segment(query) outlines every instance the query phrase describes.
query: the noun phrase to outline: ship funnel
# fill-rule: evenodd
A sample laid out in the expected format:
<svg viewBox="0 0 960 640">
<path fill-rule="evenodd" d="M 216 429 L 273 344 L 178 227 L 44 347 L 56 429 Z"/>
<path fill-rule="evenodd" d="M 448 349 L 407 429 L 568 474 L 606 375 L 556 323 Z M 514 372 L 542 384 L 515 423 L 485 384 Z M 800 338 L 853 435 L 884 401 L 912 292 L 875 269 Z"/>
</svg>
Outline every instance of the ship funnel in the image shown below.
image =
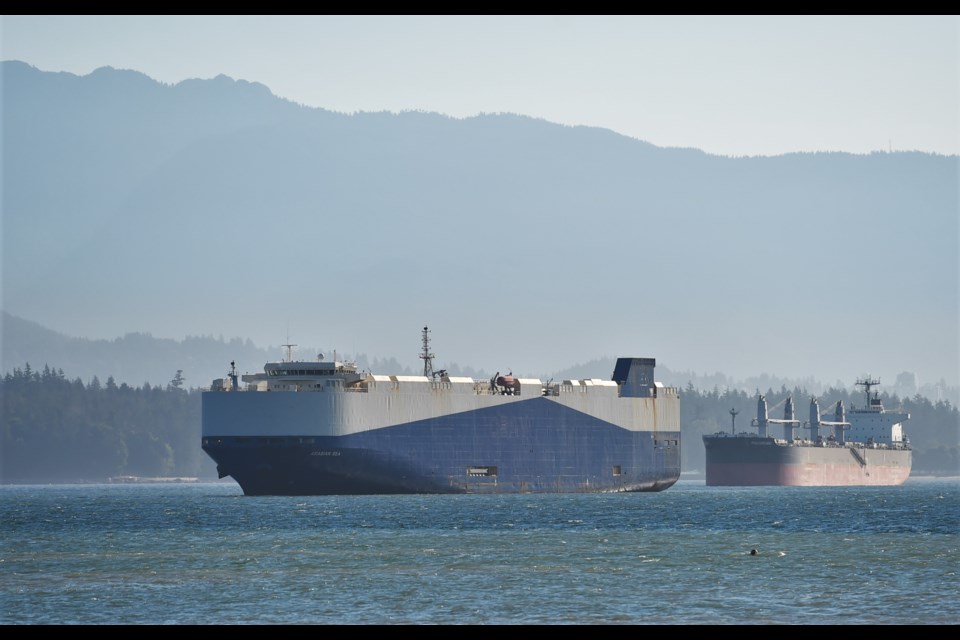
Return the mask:
<svg viewBox="0 0 960 640">
<path fill-rule="evenodd" d="M 654 378 L 655 358 L 618 358 L 615 367 L 612 378 L 620 387 L 619 391 L 620 397 L 656 397 L 656 388 Z"/>
</svg>

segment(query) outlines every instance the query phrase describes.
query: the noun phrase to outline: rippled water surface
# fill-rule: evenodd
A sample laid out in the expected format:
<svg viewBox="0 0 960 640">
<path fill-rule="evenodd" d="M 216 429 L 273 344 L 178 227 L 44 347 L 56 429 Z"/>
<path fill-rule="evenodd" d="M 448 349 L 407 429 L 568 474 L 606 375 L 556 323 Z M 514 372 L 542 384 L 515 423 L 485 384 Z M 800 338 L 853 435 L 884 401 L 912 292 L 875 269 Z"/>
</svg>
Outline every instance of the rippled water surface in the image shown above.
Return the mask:
<svg viewBox="0 0 960 640">
<path fill-rule="evenodd" d="M 411 624 L 960 624 L 960 480 L 912 479 L 900 488 L 717 488 L 686 480 L 661 493 L 643 494 L 473 496 L 245 497 L 235 484 L 0 486 L 0 622 L 7 624 L 237 624 L 242 623 Z"/>
</svg>

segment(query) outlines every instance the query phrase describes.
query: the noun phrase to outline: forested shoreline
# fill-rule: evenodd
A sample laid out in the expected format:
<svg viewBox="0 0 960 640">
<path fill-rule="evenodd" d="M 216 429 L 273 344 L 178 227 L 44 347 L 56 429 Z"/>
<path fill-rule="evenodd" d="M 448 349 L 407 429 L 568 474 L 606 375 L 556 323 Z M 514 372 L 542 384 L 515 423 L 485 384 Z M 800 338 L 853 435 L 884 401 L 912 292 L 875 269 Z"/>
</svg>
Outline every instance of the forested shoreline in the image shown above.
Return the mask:
<svg viewBox="0 0 960 640">
<path fill-rule="evenodd" d="M 47 366 L 35 371 L 28 364 L 5 375 L 0 383 L 3 428 L 0 479 L 3 483 L 36 483 L 104 481 L 111 477 L 124 475 L 149 476 L 215 477 L 214 466 L 200 448 L 201 394 L 198 389 L 186 389 L 176 374 L 166 387 L 117 385 L 111 376 L 103 383 L 95 376 L 86 385 L 78 378 L 68 379 L 62 370 Z"/>
<path fill-rule="evenodd" d="M 96 375 L 86 384 L 79 378 L 69 379 L 62 370 L 45 365 L 39 371 L 26 364 L 0 378 L 3 432 L 0 453 L 0 483 L 102 482 L 117 476 L 216 478 L 215 467 L 200 447 L 201 419 L 201 390 L 186 388 L 180 371 L 174 373 L 166 386 L 116 384 L 111 376 L 102 383 Z M 960 412 L 948 401 L 934 402 L 920 395 L 903 399 L 884 393 L 880 396 L 887 408 L 901 407 L 912 415 L 904 427 L 914 449 L 913 475 L 960 475 Z M 682 470 L 695 472 L 704 470 L 702 435 L 731 429 L 730 409 L 738 410 L 737 431 L 747 430 L 756 410 L 756 395 L 736 390 L 699 390 L 690 385 L 681 390 Z M 809 394 L 802 388 L 763 391 L 771 408 L 778 407 L 789 394 L 802 409 Z M 820 396 L 822 408 L 840 399 L 847 407 L 864 403 L 864 395 L 831 388 Z"/>
</svg>

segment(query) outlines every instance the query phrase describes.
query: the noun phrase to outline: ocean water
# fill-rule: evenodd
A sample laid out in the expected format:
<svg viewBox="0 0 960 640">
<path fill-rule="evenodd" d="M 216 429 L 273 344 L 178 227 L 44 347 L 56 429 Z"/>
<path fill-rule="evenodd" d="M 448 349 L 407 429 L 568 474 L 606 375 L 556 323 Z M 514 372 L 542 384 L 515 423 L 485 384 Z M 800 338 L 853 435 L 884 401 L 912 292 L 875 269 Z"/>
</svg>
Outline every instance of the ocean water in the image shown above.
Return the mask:
<svg viewBox="0 0 960 640">
<path fill-rule="evenodd" d="M 0 624 L 955 624 L 960 623 L 960 479 L 910 479 L 904 486 L 889 488 L 720 488 L 685 479 L 662 493 L 641 494 L 469 496 L 245 497 L 233 483 L 124 485 L 0 486 Z"/>
</svg>

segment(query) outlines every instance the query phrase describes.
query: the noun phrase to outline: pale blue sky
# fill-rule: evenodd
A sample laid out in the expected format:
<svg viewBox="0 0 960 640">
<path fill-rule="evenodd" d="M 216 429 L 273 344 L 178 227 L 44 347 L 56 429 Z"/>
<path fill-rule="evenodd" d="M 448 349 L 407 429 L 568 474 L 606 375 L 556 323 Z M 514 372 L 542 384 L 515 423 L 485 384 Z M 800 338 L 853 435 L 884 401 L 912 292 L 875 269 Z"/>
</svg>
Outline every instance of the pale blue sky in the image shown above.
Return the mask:
<svg viewBox="0 0 960 640">
<path fill-rule="evenodd" d="M 44 70 L 85 74 L 101 66 L 135 69 L 166 83 L 221 74 L 265 84 L 277 95 L 302 103 L 343 112 L 422 110 L 463 117 L 485 112 L 513 112 L 561 123 L 603 127 L 662 146 L 693 147 L 724 155 L 773 155 L 787 152 L 820 150 L 864 153 L 884 148 L 960 154 L 960 16 L 557 17 L 469 16 L 410 17 L 288 16 L 2 16 L 2 59 L 19 59 Z"/>
</svg>

